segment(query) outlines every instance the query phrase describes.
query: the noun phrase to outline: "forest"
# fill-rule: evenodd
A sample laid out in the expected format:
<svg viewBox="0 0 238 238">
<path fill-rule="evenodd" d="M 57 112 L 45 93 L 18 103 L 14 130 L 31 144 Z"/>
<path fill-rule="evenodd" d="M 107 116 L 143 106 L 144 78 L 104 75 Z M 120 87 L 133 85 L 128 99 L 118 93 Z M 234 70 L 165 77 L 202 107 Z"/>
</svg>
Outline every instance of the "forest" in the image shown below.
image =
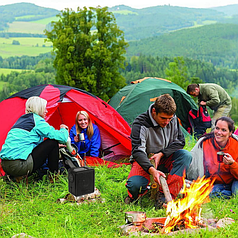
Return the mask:
<svg viewBox="0 0 238 238">
<path fill-rule="evenodd" d="M 236 96 L 238 74 L 237 70 L 238 66 L 238 16 L 234 14 L 235 9 L 238 9 L 238 6 L 208 9 L 197 9 L 167 6 L 160 6 L 141 9 L 135 9 L 123 5 L 110 8 L 108 9 L 114 14 L 117 24 L 124 33 L 129 45 L 126 50 L 126 54 L 125 69 L 120 68 L 119 71 L 127 84 L 133 81 L 147 76 L 165 78 L 170 78 L 171 65 L 178 59 L 182 59 L 184 66 L 178 69 L 187 82 L 211 82 L 219 84 L 227 90 L 230 95 Z M 4 99 L 16 92 L 39 84 L 51 83 L 55 83 L 56 71 L 53 65 L 54 58 L 50 53 L 34 56 L 29 56 L 25 55 L 20 57 L 14 56 L 6 58 L 0 57 L 0 68 L 11 69 L 19 69 L 24 71 L 20 72 L 14 71 L 7 75 L 0 75 L 1 91 L 0 100 Z M 13 4 L 0 7 L 1 17 L 6 16 L 0 25 L 9 22 L 18 21 L 30 21 L 54 16 L 60 12 L 58 10 L 39 7 L 33 4 L 25 3 Z M 20 37 L 24 36 L 31 37 L 47 37 L 43 34 L 18 33 L 2 31 L 0 37 Z M 237 107 L 236 98 L 233 98 L 233 107 L 237 112 Z M 232 118 L 236 117 L 234 112 Z"/>
</svg>

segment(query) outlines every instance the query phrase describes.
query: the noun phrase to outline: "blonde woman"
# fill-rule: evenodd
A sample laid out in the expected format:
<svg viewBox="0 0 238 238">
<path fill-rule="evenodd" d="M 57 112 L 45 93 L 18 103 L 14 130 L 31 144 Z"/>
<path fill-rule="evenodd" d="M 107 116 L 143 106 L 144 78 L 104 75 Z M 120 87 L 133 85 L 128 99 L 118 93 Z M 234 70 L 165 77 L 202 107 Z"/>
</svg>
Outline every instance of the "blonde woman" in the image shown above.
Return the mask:
<svg viewBox="0 0 238 238">
<path fill-rule="evenodd" d="M 98 126 L 92 123 L 91 119 L 86 111 L 78 111 L 76 115 L 75 121 L 75 125 L 71 128 L 70 133 L 71 143 L 76 145 L 78 148 L 78 152 L 81 157 L 82 157 L 86 154 L 88 156 L 98 157 L 99 155 L 99 151 L 101 144 L 100 132 Z"/>
<path fill-rule="evenodd" d="M 31 174 L 40 168 L 48 158 L 48 164 L 49 170 L 53 173 L 58 173 L 59 148 L 58 143 L 66 143 L 69 135 L 68 128 L 65 124 L 60 125 L 60 130 L 56 130 L 45 121 L 45 117 L 47 113 L 46 104 L 47 106 L 47 100 L 34 96 L 28 99 L 25 106 L 25 110 L 26 114 L 22 115 L 16 122 L 8 133 L 7 137 L 0 153 L 2 167 L 6 174 L 14 177 L 18 177 Z"/>
</svg>

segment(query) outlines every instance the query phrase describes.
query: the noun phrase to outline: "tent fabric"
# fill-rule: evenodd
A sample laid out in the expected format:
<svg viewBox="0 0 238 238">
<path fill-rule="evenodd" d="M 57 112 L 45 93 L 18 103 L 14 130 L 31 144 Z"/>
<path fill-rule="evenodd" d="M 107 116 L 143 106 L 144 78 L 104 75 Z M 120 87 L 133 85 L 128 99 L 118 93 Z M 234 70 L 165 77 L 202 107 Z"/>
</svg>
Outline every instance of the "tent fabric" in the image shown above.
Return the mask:
<svg viewBox="0 0 238 238">
<path fill-rule="evenodd" d="M 176 114 L 181 121 L 183 127 L 186 129 L 190 126 L 188 119 L 188 112 L 192 109 L 197 109 L 197 105 L 191 97 L 191 96 L 187 94 L 185 90 L 180 87 L 176 84 L 168 80 L 154 77 L 147 77 L 142 79 L 134 81 L 120 90 L 110 99 L 109 104 L 118 111 L 125 120 L 130 124 L 132 124 L 135 118 L 140 114 L 146 111 L 149 107 L 155 100 L 159 96 L 163 94 L 170 94 L 174 99 L 176 103 L 177 107 Z"/>
<path fill-rule="evenodd" d="M 101 135 L 102 142 L 101 149 L 101 154 L 103 159 L 111 161 L 124 157 L 129 157 L 131 154 L 131 146 L 130 135 L 131 129 L 127 122 L 123 118 L 114 108 L 99 98 L 83 90 L 67 86 L 46 84 L 37 86 L 23 90 L 2 101 L 0 104 L 0 110 L 1 114 L 0 121 L 0 129 L 1 133 L 0 140 L 0 149 L 2 148 L 8 132 L 19 117 L 25 113 L 25 103 L 28 98 L 32 96 L 38 96 L 47 100 L 47 108 L 48 112 L 46 116 L 46 121 L 51 125 L 58 129 L 62 123 L 67 125 L 70 129 L 74 125 L 76 113 L 80 110 L 84 110 L 87 111 L 93 123 L 95 123 L 99 128 Z"/>
</svg>

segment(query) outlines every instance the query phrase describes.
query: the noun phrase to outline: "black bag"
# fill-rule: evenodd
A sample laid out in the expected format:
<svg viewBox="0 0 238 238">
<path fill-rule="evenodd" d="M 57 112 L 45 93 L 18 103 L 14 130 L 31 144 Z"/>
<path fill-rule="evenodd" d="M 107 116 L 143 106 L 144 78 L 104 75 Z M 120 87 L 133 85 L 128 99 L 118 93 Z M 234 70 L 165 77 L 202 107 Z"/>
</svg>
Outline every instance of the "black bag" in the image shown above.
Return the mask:
<svg viewBox="0 0 238 238">
<path fill-rule="evenodd" d="M 188 120 L 189 118 L 190 128 L 188 128 L 188 130 L 191 135 L 194 135 L 195 138 L 198 138 L 203 135 L 206 131 L 206 129 L 211 127 L 211 117 L 210 117 L 208 112 L 206 106 L 199 106 L 199 108 L 198 110 L 192 109 L 189 111 Z"/>
</svg>

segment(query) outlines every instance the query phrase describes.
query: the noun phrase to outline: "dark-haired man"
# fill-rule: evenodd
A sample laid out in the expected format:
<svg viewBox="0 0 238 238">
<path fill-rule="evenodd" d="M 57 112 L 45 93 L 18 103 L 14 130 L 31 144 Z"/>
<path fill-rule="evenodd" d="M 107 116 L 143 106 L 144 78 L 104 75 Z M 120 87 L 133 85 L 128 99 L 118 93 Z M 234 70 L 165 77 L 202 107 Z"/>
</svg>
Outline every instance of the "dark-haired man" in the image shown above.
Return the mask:
<svg viewBox="0 0 238 238">
<path fill-rule="evenodd" d="M 229 113 L 232 107 L 232 104 L 231 99 L 227 92 L 220 86 L 216 84 L 210 83 L 207 83 L 203 84 L 192 84 L 188 85 L 187 89 L 187 93 L 191 95 L 191 96 L 198 97 L 198 103 L 203 106 L 207 106 L 214 110 L 213 116 L 212 119 L 212 131 L 215 127 L 215 121 L 219 118 L 223 116 L 228 116 Z"/>
<path fill-rule="evenodd" d="M 164 173 L 168 173 L 167 182 L 169 189 L 173 199 L 178 195 L 183 184 L 183 175 L 189 166 L 192 158 L 190 152 L 183 150 L 185 143 L 185 139 L 180 127 L 178 119 L 175 114 L 176 109 L 176 105 L 173 98 L 168 93 L 160 96 L 156 99 L 155 103 L 150 106 L 148 110 L 137 117 L 133 123 L 131 135 L 132 147 L 132 155 L 131 160 L 132 164 L 132 168 L 129 174 L 126 186 L 128 190 L 128 196 L 125 200 L 125 203 L 129 203 L 135 200 L 140 196 L 144 195 L 150 182 L 150 175 L 152 175 L 155 182 L 160 184 L 159 177 L 161 176 L 165 177 Z M 154 167 L 150 161 L 152 158 L 156 162 Z M 153 154 L 149 160 L 148 156 L 151 154 Z M 162 193 L 162 189 L 160 189 L 160 193 Z"/>
</svg>

